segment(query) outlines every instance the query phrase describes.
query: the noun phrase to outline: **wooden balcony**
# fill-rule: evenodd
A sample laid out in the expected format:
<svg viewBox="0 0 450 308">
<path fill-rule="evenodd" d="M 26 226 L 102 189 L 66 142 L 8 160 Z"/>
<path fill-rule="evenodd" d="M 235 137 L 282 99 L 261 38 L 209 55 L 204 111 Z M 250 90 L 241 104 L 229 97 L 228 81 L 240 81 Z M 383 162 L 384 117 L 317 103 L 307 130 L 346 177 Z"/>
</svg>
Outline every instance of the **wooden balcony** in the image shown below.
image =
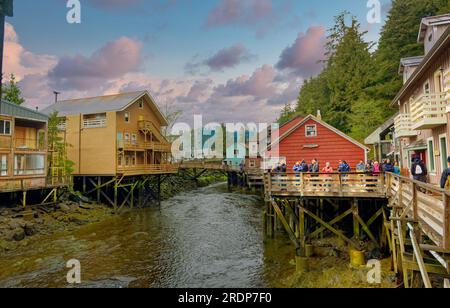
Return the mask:
<svg viewBox="0 0 450 308">
<path fill-rule="evenodd" d="M 431 94 L 424 94 L 417 98 L 411 105 L 411 112 L 412 130 L 419 130 L 430 129 L 443 125 L 447 123 L 446 113 L 447 105 L 445 97 L 447 95 L 444 93 L 435 93 Z"/>
<path fill-rule="evenodd" d="M 106 126 L 106 118 L 101 118 L 103 119 L 84 119 L 83 122 L 83 127 L 84 129 L 99 128 L 105 128 Z"/>
<path fill-rule="evenodd" d="M 118 145 L 118 149 L 122 149 L 126 151 L 138 151 L 151 150 L 155 152 L 170 153 L 171 153 L 171 145 L 169 144 L 165 144 L 157 142 L 142 142 L 132 141 L 118 140 L 117 147 Z"/>
<path fill-rule="evenodd" d="M 411 119 L 409 114 L 399 114 L 395 119 L 394 123 L 396 136 L 399 137 L 406 137 L 417 136 L 417 131 L 412 130 L 412 124 Z"/>
<path fill-rule="evenodd" d="M 156 164 L 154 165 L 145 165 L 123 166 L 119 166 L 117 169 L 118 174 L 128 175 L 126 176 L 135 175 L 168 174 L 178 173 L 179 165 L 175 164 Z"/>
</svg>

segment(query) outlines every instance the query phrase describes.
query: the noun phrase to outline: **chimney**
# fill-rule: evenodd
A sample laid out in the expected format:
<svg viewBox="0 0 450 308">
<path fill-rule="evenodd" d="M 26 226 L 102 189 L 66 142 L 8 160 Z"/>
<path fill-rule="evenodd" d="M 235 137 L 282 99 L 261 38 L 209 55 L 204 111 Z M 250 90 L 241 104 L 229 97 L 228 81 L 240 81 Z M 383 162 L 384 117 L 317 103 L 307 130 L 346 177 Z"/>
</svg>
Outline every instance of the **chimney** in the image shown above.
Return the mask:
<svg viewBox="0 0 450 308">
<path fill-rule="evenodd" d="M 55 96 L 55 103 L 59 102 L 58 101 L 58 95 L 62 93 L 55 91 L 53 91 L 53 93 Z"/>
<path fill-rule="evenodd" d="M 321 111 L 319 109 L 317 112 L 317 117 L 319 120 L 323 120 L 322 119 Z"/>
</svg>

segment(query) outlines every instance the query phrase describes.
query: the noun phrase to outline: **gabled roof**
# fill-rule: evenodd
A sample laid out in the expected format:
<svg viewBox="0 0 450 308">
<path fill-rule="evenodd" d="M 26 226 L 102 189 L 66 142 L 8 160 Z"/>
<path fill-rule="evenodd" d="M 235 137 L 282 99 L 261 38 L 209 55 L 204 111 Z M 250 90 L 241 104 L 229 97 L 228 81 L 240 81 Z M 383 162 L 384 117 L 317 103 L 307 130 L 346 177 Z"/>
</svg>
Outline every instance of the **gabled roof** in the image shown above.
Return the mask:
<svg viewBox="0 0 450 308">
<path fill-rule="evenodd" d="M 101 96 L 88 98 L 60 101 L 44 109 L 42 112 L 49 114 L 56 111 L 60 116 L 64 116 L 80 114 L 91 114 L 109 112 L 118 112 L 126 109 L 140 99 L 146 97 L 152 109 L 163 124 L 163 126 L 167 126 L 168 122 L 151 96 L 148 91 L 140 91 L 136 92 L 132 92 L 113 95 Z"/>
<path fill-rule="evenodd" d="M 33 120 L 39 121 L 42 122 L 47 122 L 49 117 L 45 114 L 26 107 L 20 106 L 16 104 L 5 101 L 0 101 L 0 115 L 12 116 L 18 118 Z"/>
<path fill-rule="evenodd" d="M 312 115 L 308 115 L 308 116 L 302 119 L 302 120 L 292 127 L 278 138 L 274 143 L 275 144 L 279 144 L 279 143 L 290 135 L 299 128 L 309 121 L 312 120 L 332 131 L 359 147 L 367 151 L 370 151 L 370 149 L 364 145 L 360 143 L 334 127 L 323 121 Z M 270 147 L 274 145 L 272 144 Z"/>
<path fill-rule="evenodd" d="M 366 138 L 364 142 L 368 145 L 373 145 L 381 142 L 381 136 L 387 134 L 395 124 L 395 118 L 400 114 L 398 113 L 397 113 L 380 126 L 371 134 Z"/>
<path fill-rule="evenodd" d="M 420 27 L 418 38 L 418 43 L 423 43 L 425 39 L 425 35 L 428 27 L 433 26 L 437 26 L 441 25 L 450 24 L 450 14 L 445 14 L 441 15 L 428 17 L 423 18 L 421 22 Z"/>
<path fill-rule="evenodd" d="M 414 57 L 402 58 L 400 61 L 399 74 L 403 74 L 405 68 L 408 67 L 415 67 L 420 65 L 424 58 L 424 56 L 418 56 Z"/>
<path fill-rule="evenodd" d="M 421 77 L 425 70 L 429 68 L 436 56 L 450 44 L 450 28 L 449 26 L 443 34 L 424 58 L 418 68 L 414 72 L 411 76 L 406 82 L 391 103 L 391 105 L 396 105 L 403 96 L 408 88 Z"/>
<path fill-rule="evenodd" d="M 281 126 L 280 126 L 279 130 L 279 134 L 280 136 L 287 132 L 289 130 L 296 125 L 301 122 L 304 118 L 304 117 L 300 115 L 295 117 Z"/>
</svg>

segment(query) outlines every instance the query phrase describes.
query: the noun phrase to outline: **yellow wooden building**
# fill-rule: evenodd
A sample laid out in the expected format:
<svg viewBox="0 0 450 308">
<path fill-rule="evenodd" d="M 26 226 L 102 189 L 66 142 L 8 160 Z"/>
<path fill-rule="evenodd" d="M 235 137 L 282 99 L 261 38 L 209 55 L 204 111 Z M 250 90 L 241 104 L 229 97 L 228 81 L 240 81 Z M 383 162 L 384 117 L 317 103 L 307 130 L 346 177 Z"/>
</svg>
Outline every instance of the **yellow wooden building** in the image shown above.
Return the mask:
<svg viewBox="0 0 450 308">
<path fill-rule="evenodd" d="M 128 176 L 172 173 L 177 171 L 176 166 L 169 164 L 171 145 L 161 133 L 161 128 L 168 125 L 167 120 L 147 91 L 136 92 L 97 97 L 60 101 L 46 108 L 43 112 L 49 114 L 56 112 L 61 119 L 60 130 L 67 144 L 67 158 L 75 163 L 73 176 Z"/>
</svg>

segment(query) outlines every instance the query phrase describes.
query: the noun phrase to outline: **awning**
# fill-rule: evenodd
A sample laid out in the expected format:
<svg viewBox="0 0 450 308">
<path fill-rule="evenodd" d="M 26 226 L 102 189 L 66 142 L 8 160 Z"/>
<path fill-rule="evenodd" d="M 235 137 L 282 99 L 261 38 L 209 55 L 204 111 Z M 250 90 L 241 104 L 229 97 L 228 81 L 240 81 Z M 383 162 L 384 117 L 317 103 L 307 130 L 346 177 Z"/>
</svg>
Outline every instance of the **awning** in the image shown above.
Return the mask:
<svg viewBox="0 0 450 308">
<path fill-rule="evenodd" d="M 420 150 L 425 150 L 427 149 L 427 145 L 425 141 L 424 140 L 420 140 L 412 143 L 406 147 L 404 148 L 409 151 Z"/>
</svg>

